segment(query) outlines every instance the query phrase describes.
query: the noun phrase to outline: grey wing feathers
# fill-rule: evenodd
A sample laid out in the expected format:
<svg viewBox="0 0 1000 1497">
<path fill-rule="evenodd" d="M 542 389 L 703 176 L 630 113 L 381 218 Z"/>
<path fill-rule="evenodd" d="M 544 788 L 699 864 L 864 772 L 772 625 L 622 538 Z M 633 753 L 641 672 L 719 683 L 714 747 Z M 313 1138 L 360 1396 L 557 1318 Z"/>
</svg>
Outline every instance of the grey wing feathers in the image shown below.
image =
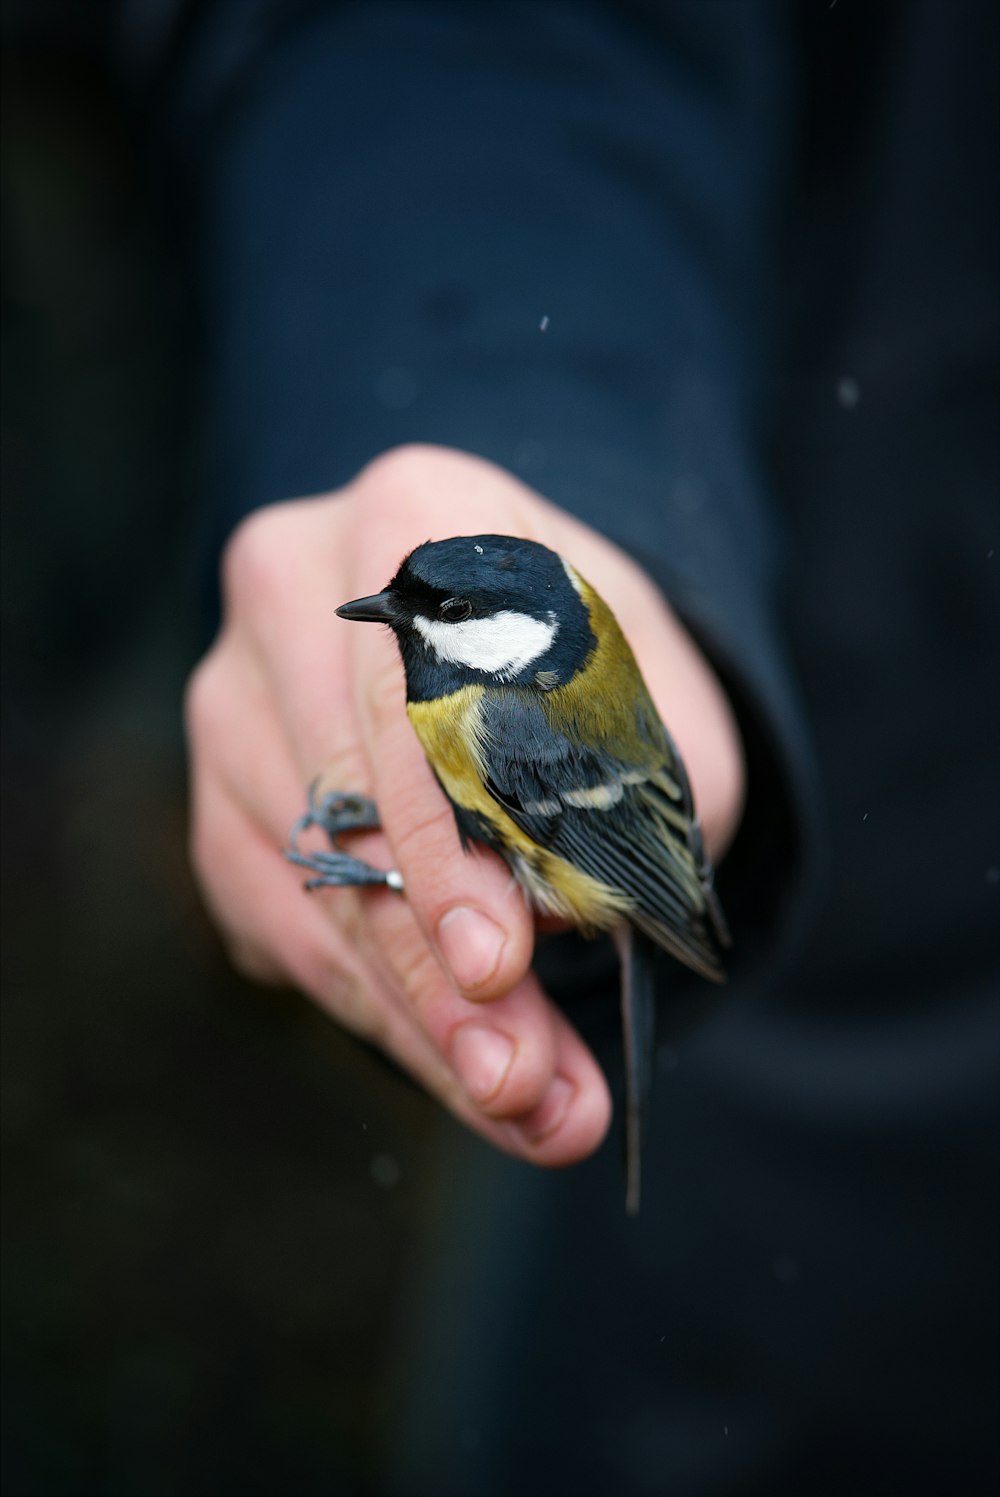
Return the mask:
<svg viewBox="0 0 1000 1497">
<path fill-rule="evenodd" d="M 665 733 L 663 765 L 630 767 L 598 749 L 571 742 L 551 728 L 541 708 L 522 692 L 490 693 L 483 701 L 482 722 L 488 789 L 520 828 L 542 845 L 608 885 L 625 893 L 634 902 L 629 918 L 651 940 L 706 977 L 722 981 L 721 948 L 730 943 L 703 849 L 683 764 Z"/>
</svg>

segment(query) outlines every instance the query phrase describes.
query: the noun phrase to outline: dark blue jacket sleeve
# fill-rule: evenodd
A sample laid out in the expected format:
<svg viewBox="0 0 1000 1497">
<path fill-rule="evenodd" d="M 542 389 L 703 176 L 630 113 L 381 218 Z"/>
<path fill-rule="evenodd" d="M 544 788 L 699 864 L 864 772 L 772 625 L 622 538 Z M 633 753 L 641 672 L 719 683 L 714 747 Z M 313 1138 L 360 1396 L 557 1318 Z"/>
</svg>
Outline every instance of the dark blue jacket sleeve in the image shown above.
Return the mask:
<svg viewBox="0 0 1000 1497">
<path fill-rule="evenodd" d="M 722 887 L 745 952 L 755 931 L 771 936 L 801 885 L 809 801 L 807 754 L 778 623 L 781 539 L 761 455 L 768 419 L 779 236 L 790 154 L 795 66 L 780 7 L 770 4 L 370 3 L 206 5 L 189 12 L 162 54 L 155 98 L 176 166 L 189 194 L 192 244 L 207 334 L 209 473 L 217 543 L 254 506 L 339 485 L 381 450 L 412 440 L 452 445 L 493 459 L 633 552 L 650 571 L 712 656 L 737 704 L 749 755 L 749 811 Z"/>
</svg>

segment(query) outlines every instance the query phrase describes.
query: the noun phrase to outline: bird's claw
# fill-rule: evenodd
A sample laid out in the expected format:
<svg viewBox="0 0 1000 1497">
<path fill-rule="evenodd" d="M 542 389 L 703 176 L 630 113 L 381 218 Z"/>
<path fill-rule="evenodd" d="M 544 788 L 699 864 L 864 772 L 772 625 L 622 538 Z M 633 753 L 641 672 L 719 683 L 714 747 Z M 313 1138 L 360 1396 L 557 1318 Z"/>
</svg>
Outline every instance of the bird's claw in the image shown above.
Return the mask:
<svg viewBox="0 0 1000 1497">
<path fill-rule="evenodd" d="M 288 861 L 312 872 L 315 876 L 307 880 L 304 885 L 305 889 L 311 891 L 321 887 L 347 887 L 383 884 L 401 892 L 403 885 L 401 875 L 395 870 L 380 870 L 340 851 L 316 853 L 305 855 L 293 849 L 286 849 L 284 855 Z"/>
<path fill-rule="evenodd" d="M 351 856 L 339 847 L 338 838 L 348 832 L 378 828 L 380 824 L 377 808 L 372 800 L 356 794 L 328 791 L 317 799 L 317 782 L 313 781 L 308 790 L 308 809 L 293 825 L 289 836 L 290 846 L 284 854 L 289 861 L 312 872 L 315 876 L 306 881 L 304 888 L 309 891 L 322 887 L 346 887 L 382 884 L 401 892 L 403 888 L 402 877 L 397 870 L 380 870 Z M 328 836 L 334 850 L 303 853 L 299 847 L 299 836 L 313 825 L 321 828 Z"/>
</svg>

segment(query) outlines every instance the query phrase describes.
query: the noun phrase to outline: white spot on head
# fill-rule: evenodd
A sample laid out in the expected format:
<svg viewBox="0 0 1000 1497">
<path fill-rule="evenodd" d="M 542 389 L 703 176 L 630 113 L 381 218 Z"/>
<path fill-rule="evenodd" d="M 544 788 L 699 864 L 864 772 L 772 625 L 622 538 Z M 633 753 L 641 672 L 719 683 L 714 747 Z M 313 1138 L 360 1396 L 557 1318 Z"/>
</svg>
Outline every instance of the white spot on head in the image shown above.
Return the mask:
<svg viewBox="0 0 1000 1497">
<path fill-rule="evenodd" d="M 558 632 L 558 620 L 540 620 L 519 612 L 504 610 L 490 617 L 454 622 L 427 619 L 416 614 L 414 626 L 441 661 L 462 665 L 507 679 L 512 679 L 547 652 Z"/>
<path fill-rule="evenodd" d="M 482 555 L 484 554 L 484 548 L 478 544 L 474 544 L 474 549 L 477 554 Z"/>
<path fill-rule="evenodd" d="M 582 580 L 572 567 L 564 558 L 560 557 L 563 568 L 574 589 L 579 596 L 583 596 Z"/>
<path fill-rule="evenodd" d="M 544 332 L 547 331 L 549 324 L 549 319 L 548 315 L 543 315 L 539 325 L 540 331 Z"/>
</svg>

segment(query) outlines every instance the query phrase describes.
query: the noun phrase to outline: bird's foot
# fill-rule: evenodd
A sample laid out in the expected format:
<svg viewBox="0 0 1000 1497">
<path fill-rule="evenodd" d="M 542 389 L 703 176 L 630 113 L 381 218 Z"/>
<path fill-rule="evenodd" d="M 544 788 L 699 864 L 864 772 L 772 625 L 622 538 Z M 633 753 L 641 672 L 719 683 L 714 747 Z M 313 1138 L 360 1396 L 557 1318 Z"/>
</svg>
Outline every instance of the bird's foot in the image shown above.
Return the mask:
<svg viewBox="0 0 1000 1497">
<path fill-rule="evenodd" d="M 380 821 L 377 808 L 372 800 L 356 794 L 332 791 L 317 797 L 317 781 L 308 789 L 308 810 L 296 822 L 290 831 L 290 846 L 283 855 L 292 863 L 315 874 L 303 885 L 308 892 L 323 887 L 345 887 L 383 884 L 398 891 L 403 889 L 402 877 L 397 870 L 381 870 L 351 856 L 340 848 L 338 839 L 346 833 L 380 828 Z M 303 852 L 299 846 L 299 836 L 313 826 L 320 828 L 328 835 L 333 851 Z"/>
</svg>

